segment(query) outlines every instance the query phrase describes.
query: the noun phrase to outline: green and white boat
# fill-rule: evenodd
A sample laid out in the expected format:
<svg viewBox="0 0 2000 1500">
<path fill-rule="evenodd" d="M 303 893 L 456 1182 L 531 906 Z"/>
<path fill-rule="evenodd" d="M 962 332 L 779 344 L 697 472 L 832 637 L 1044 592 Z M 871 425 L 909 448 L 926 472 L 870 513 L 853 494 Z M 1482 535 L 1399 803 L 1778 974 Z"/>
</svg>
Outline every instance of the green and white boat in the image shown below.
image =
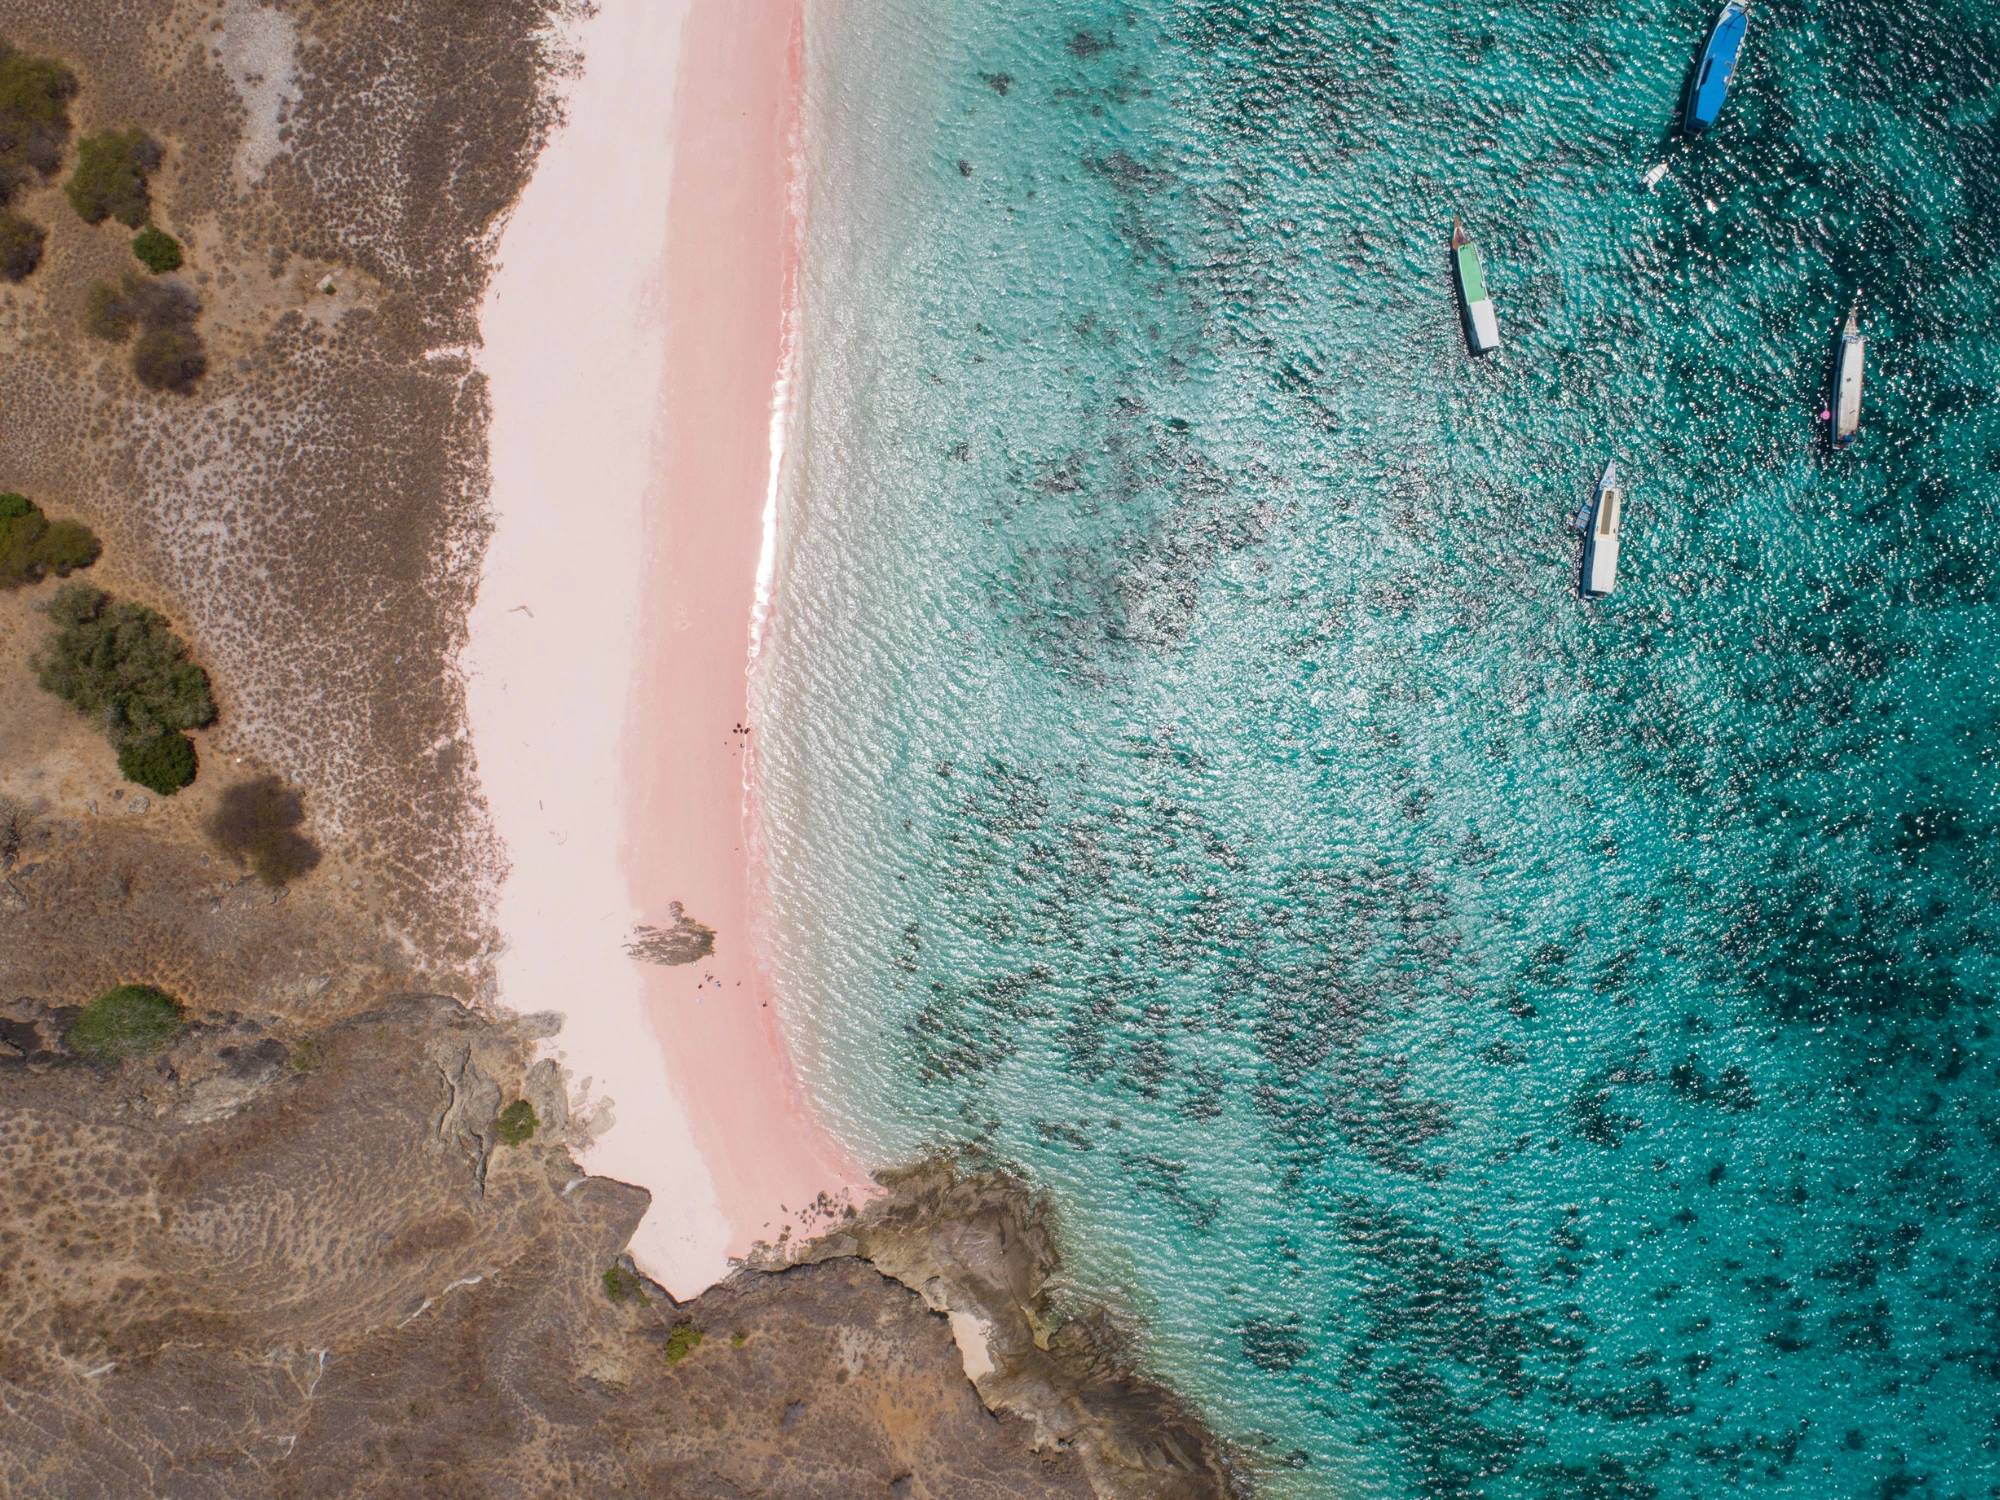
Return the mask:
<svg viewBox="0 0 2000 1500">
<path fill-rule="evenodd" d="M 1494 308 L 1485 286 L 1482 266 L 1477 247 L 1464 232 L 1455 216 L 1453 223 L 1452 245 L 1458 285 L 1464 306 L 1469 346 L 1474 355 L 1483 355 L 1499 347 L 1500 339 Z"/>
</svg>

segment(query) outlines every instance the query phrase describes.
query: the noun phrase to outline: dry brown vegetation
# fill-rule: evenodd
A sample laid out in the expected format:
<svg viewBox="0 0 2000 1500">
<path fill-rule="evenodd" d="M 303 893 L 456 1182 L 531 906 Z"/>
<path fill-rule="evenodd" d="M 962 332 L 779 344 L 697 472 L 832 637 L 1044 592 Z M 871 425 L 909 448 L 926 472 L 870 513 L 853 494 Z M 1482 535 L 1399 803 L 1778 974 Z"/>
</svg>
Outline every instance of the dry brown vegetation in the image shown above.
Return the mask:
<svg viewBox="0 0 2000 1500">
<path fill-rule="evenodd" d="M 280 887 L 311 872 L 320 861 L 320 851 L 300 830 L 305 821 L 305 809 L 299 796 L 275 777 L 267 776 L 226 788 L 208 826 L 209 837 L 222 852 L 246 864 L 267 886 Z"/>
</svg>

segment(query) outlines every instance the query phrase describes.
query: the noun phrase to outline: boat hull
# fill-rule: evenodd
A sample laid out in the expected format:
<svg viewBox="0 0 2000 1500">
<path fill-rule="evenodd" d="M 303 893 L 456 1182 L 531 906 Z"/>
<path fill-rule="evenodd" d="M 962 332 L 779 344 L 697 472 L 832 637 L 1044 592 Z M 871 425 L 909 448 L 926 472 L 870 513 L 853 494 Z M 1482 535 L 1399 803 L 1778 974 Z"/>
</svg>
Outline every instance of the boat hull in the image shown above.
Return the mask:
<svg viewBox="0 0 2000 1500">
<path fill-rule="evenodd" d="M 1856 440 L 1860 426 L 1862 385 L 1866 338 L 1856 333 L 1842 336 L 1837 369 L 1837 384 L 1834 414 L 1834 442 L 1836 447 L 1846 448 Z"/>
<path fill-rule="evenodd" d="M 1685 132 L 1699 135 L 1713 125 L 1723 107 L 1747 31 L 1747 8 L 1733 3 L 1724 9 L 1705 45 L 1690 86 L 1684 120 Z"/>
</svg>

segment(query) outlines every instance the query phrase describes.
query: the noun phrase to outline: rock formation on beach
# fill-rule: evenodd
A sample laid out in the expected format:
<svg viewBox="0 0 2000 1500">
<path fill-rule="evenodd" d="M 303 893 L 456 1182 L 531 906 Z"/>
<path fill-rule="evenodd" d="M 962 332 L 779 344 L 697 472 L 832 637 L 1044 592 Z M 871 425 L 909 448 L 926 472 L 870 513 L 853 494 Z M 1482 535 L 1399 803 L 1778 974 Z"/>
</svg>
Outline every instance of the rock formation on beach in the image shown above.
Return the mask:
<svg viewBox="0 0 2000 1500">
<path fill-rule="evenodd" d="M 0 592 L 0 1493 L 56 1496 L 525 1495 L 1207 1496 L 1231 1492 L 1225 1457 L 1188 1410 L 1143 1378 L 1101 1320 L 1056 1317 L 1044 1292 L 1057 1252 L 1042 1206 L 1017 1182 L 935 1166 L 911 1173 L 829 1238 L 777 1248 L 696 1300 L 678 1305 L 622 1260 L 647 1195 L 575 1166 L 599 1121 L 572 1111 L 573 1080 L 534 1048 L 560 1021 L 485 1010 L 486 884 L 502 857 L 481 815 L 454 669 L 484 545 L 485 402 L 468 350 L 496 232 L 554 116 L 547 81 L 567 64 L 552 38 L 570 0 L 421 0 L 398 9 L 230 0 L 0 0 L 0 40 L 72 71 L 75 133 L 145 141 L 127 205 L 155 224 L 142 250 L 114 214 L 92 224 L 65 200 L 61 173 L 23 176 L 6 199 L 36 234 L 34 264 L 0 287 L 0 484 L 102 539 L 90 578 L 168 620 L 208 669 L 220 718 L 194 730 L 201 774 L 168 796 L 125 781 L 104 736 L 34 683 L 53 578 Z M 147 288 L 133 256 L 185 289 L 170 296 L 204 363 L 153 389 L 83 326 L 96 286 Z M 127 984 L 161 997 L 160 1027 L 120 1063 L 80 1042 L 85 1004 Z M 711 952 L 715 933 L 678 910 L 632 938 L 636 957 L 681 965 Z"/>
</svg>

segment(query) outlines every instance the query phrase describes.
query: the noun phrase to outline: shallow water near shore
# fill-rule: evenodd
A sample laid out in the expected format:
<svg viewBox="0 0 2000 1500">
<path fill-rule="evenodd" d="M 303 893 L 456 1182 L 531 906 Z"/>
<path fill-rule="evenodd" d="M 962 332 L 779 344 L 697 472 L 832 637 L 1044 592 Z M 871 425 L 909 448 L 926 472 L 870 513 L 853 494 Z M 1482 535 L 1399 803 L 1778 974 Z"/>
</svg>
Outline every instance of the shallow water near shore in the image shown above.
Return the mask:
<svg viewBox="0 0 2000 1500">
<path fill-rule="evenodd" d="M 1996 499 L 2000 499 L 2000 8 L 1760 5 L 1723 120 L 1699 142 L 1670 139 L 1703 8 L 1085 4 L 1046 10 L 876 0 L 808 20 L 803 338 L 768 653 L 757 709 L 775 963 L 802 1072 L 830 1127 L 870 1162 L 966 1144 L 1024 1168 L 1059 1204 L 1077 1286 L 1142 1326 L 1151 1360 L 1256 1459 L 1270 1494 L 1308 1496 L 2000 1495 L 2000 1041 L 1995 1038 Z M 1572 516 L 1613 454 L 1631 484 L 1619 591 L 1580 602 Z M 1872 344 L 1861 442 L 1832 456 L 1819 423 L 1836 329 L 1858 287 Z M 1444 248 L 1457 212 L 1481 244 L 1506 346 L 1494 360 L 1466 359 Z"/>
</svg>

